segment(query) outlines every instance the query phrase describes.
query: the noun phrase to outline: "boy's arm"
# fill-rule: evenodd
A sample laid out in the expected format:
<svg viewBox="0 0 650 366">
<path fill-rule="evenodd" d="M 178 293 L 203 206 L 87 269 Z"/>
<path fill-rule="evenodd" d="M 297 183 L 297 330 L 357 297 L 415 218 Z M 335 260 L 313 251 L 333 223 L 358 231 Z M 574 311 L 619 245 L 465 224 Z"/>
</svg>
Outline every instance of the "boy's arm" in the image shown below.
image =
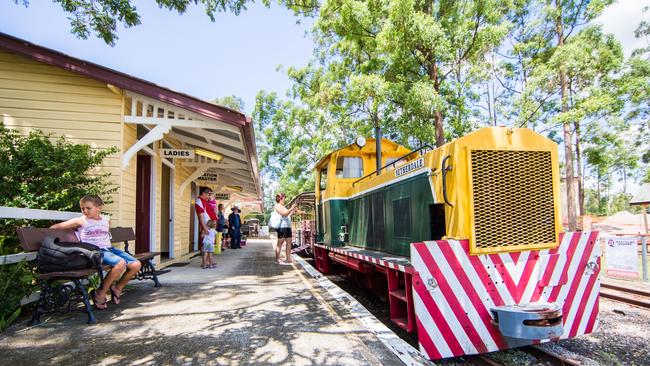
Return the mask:
<svg viewBox="0 0 650 366">
<path fill-rule="evenodd" d="M 75 218 L 59 223 L 50 226 L 51 229 L 75 229 L 82 225 L 83 223 L 83 217 L 78 217 L 80 218 Z"/>
</svg>

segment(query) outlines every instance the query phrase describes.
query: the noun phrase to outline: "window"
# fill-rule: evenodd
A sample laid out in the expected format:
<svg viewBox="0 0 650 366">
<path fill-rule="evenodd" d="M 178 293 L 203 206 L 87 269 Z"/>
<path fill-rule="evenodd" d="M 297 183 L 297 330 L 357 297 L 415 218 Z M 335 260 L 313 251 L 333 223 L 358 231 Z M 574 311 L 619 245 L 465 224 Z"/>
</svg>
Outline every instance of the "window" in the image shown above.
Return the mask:
<svg viewBox="0 0 650 366">
<path fill-rule="evenodd" d="M 393 201 L 394 230 L 394 236 L 396 237 L 407 238 L 411 236 L 411 217 L 410 202 L 410 198 L 401 198 Z"/>
<path fill-rule="evenodd" d="M 363 176 L 363 162 L 361 157 L 340 157 L 337 159 L 336 176 L 338 178 L 359 178 Z"/>
<path fill-rule="evenodd" d="M 327 181 L 327 169 L 321 169 L 320 171 L 319 182 L 319 186 L 320 190 L 324 190 L 326 189 Z"/>
<path fill-rule="evenodd" d="M 396 157 L 387 157 L 385 161 L 386 169 L 389 170 L 394 169 L 395 167 L 394 165 L 388 166 L 390 163 L 394 162 L 399 159 Z"/>
</svg>

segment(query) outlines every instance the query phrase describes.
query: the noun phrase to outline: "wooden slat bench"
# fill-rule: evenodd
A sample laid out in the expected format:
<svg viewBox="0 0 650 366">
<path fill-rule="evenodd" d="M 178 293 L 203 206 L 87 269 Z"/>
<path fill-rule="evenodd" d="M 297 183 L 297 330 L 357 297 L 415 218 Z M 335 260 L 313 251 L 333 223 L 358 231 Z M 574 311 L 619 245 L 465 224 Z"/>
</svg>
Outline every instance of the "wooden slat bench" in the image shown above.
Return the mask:
<svg viewBox="0 0 650 366">
<path fill-rule="evenodd" d="M 37 305 L 29 325 L 35 325 L 41 323 L 40 316 L 47 313 L 56 312 L 67 312 L 76 310 L 78 302 L 83 302 L 85 311 L 88 316 L 88 324 L 96 323 L 96 319 L 93 313 L 88 294 L 81 282 L 97 272 L 102 277 L 102 271 L 109 271 L 111 266 L 103 266 L 103 268 L 56 272 L 38 273 L 37 278 L 41 291 Z M 140 280 L 149 279 L 153 280 L 155 288 L 161 286 L 157 278 L 158 274 L 153 263 L 153 258 L 161 253 L 151 252 L 132 254 L 128 250 L 129 242 L 136 240 L 133 228 L 116 227 L 110 229 L 113 243 L 123 242 L 125 246 L 125 251 L 132 255 L 142 263 L 142 267 L 134 278 Z M 31 252 L 38 251 L 44 238 L 48 236 L 57 237 L 62 241 L 69 242 L 79 242 L 74 229 L 57 229 L 26 227 L 17 228 L 18 237 L 25 252 Z"/>
</svg>

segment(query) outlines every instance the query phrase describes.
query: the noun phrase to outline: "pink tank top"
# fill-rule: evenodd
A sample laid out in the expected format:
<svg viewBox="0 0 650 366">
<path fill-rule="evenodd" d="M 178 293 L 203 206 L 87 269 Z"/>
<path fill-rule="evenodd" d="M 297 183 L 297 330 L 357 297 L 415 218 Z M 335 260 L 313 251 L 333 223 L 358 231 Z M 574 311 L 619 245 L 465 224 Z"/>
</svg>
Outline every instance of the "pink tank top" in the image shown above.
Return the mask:
<svg viewBox="0 0 650 366">
<path fill-rule="evenodd" d="M 86 218 L 85 220 L 85 224 L 79 227 L 76 232 L 80 241 L 98 246 L 100 248 L 109 248 L 112 246 L 111 241 L 111 237 L 109 229 L 109 222 L 103 218 L 97 220 Z"/>
</svg>

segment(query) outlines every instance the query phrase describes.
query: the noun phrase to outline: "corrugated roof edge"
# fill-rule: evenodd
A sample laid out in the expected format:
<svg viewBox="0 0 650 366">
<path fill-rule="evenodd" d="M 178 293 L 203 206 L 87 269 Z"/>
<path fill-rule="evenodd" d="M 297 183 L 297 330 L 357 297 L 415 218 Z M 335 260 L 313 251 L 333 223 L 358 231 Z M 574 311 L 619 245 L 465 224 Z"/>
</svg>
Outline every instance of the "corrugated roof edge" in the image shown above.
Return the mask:
<svg viewBox="0 0 650 366">
<path fill-rule="evenodd" d="M 192 96 L 171 90 L 148 81 L 96 64 L 70 56 L 55 50 L 40 46 L 4 33 L 0 32 L 0 47 L 21 55 L 31 58 L 37 61 L 55 66 L 125 89 L 183 108 L 212 119 L 216 119 L 237 126 L 243 126 L 253 121 L 244 114 L 228 108 L 216 105 Z"/>
<path fill-rule="evenodd" d="M 186 109 L 209 118 L 218 120 L 241 128 L 244 140 L 251 164 L 251 169 L 255 177 L 259 176 L 255 138 L 252 119 L 239 111 L 213 104 L 192 96 L 174 91 L 145 80 L 90 62 L 73 57 L 52 49 L 37 45 L 19 38 L 0 32 L 0 47 L 43 63 L 55 66 L 82 75 L 171 104 L 178 107 Z M 262 197 L 261 185 L 259 179 L 255 179 L 258 196 Z"/>
</svg>

